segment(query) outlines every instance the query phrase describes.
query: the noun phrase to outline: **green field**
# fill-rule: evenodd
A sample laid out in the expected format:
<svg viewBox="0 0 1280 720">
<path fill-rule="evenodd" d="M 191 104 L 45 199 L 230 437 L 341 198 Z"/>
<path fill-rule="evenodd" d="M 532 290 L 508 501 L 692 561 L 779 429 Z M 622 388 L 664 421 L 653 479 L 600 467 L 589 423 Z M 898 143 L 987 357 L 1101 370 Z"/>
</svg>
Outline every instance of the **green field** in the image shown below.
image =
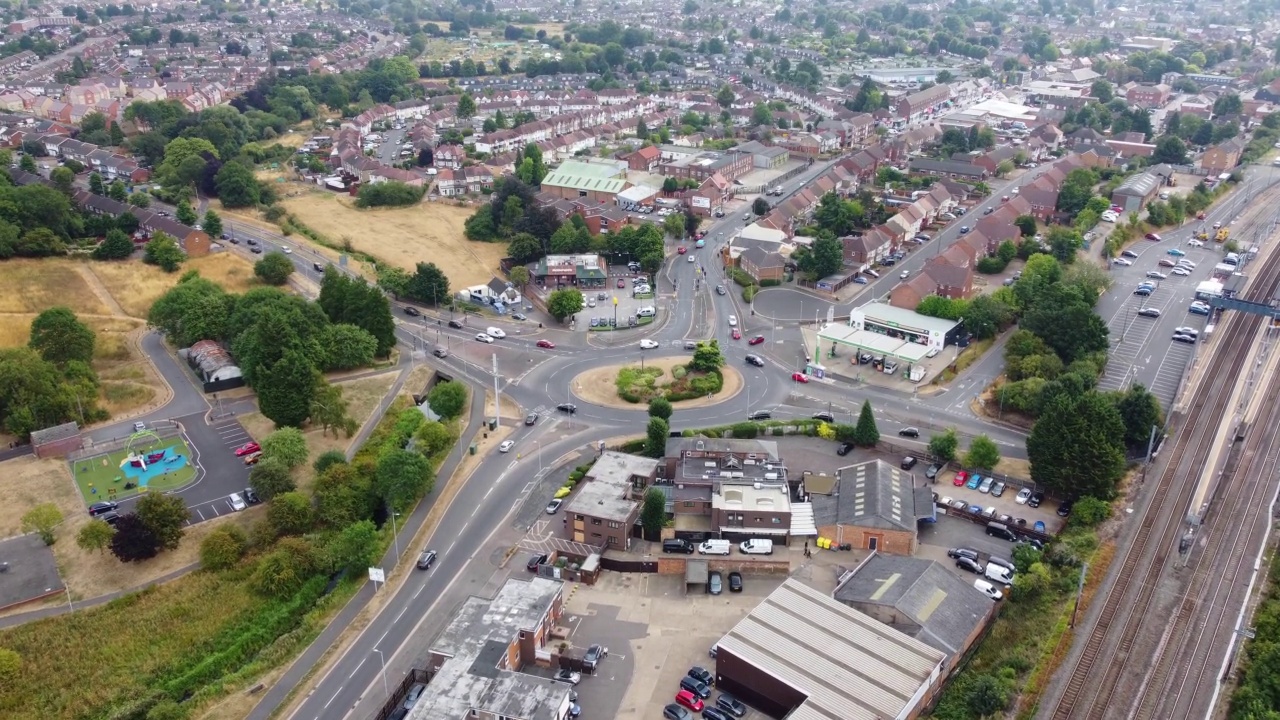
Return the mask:
<svg viewBox="0 0 1280 720">
<path fill-rule="evenodd" d="M 185 485 L 195 477 L 196 470 L 191 461 L 191 450 L 182 437 L 162 439 L 148 434 L 139 436 L 129 448 L 77 460 L 72 463 L 72 471 L 77 485 L 87 504 L 108 500 L 118 500 L 150 491 L 167 492 Z M 130 452 L 144 455 L 166 450 L 166 457 L 181 456 L 188 460 L 181 463 L 161 463 L 149 470 L 145 482 L 140 482 L 140 478 L 130 476 L 121 465 Z M 131 483 L 136 486 L 131 488 L 124 487 Z"/>
</svg>

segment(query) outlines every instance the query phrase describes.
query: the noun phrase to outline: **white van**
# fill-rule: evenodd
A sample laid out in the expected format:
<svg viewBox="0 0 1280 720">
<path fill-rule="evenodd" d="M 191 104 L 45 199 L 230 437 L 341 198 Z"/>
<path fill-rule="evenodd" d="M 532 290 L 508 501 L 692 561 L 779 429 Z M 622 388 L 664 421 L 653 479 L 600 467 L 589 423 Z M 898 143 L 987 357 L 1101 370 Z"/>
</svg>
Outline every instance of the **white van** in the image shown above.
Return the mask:
<svg viewBox="0 0 1280 720">
<path fill-rule="evenodd" d="M 655 307 L 651 306 L 645 306 L 639 308 L 636 312 L 637 317 L 652 317 L 656 316 L 656 311 Z"/>
<path fill-rule="evenodd" d="M 771 539 L 751 539 L 740 543 L 740 551 L 744 554 L 772 554 L 773 550 L 773 544 Z"/>
<path fill-rule="evenodd" d="M 984 573 L 985 577 L 1005 585 L 1011 585 L 1013 581 L 1012 573 L 1006 567 L 991 563 L 987 563 Z"/>
<path fill-rule="evenodd" d="M 714 539 L 705 541 L 697 547 L 699 554 L 722 555 L 730 555 L 731 549 L 731 543 L 727 540 Z"/>
<path fill-rule="evenodd" d="M 1003 596 L 1002 592 L 994 587 L 991 583 L 979 579 L 974 581 L 974 588 L 996 602 L 1001 600 Z"/>
</svg>

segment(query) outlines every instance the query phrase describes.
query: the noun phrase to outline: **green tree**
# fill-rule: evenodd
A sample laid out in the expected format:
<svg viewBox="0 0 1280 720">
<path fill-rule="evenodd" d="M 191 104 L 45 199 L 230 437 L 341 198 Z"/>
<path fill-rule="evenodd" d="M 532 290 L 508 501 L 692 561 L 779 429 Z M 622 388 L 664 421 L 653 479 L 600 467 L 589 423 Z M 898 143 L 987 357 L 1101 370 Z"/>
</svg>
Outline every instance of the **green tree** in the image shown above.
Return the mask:
<svg viewBox="0 0 1280 720">
<path fill-rule="evenodd" d="M 728 108 L 736 101 L 736 96 L 732 89 L 728 84 L 723 84 L 716 95 L 717 102 L 724 108 Z"/>
<path fill-rule="evenodd" d="M 664 220 L 662 226 L 665 233 L 670 236 L 679 240 L 683 240 L 684 236 L 685 226 L 683 216 L 679 214 L 670 214 Z"/>
<path fill-rule="evenodd" d="M 358 423 L 349 415 L 348 402 L 344 397 L 342 387 L 321 381 L 315 392 L 310 411 L 310 420 L 322 427 L 322 434 L 326 436 L 329 431 L 333 430 L 336 438 L 340 431 L 349 439 L 358 429 Z"/>
<path fill-rule="evenodd" d="M 107 522 L 99 519 L 94 519 L 83 525 L 77 535 L 76 544 L 82 549 L 88 552 L 95 551 L 104 552 L 110 544 L 115 531 Z"/>
<path fill-rule="evenodd" d="M 202 225 L 202 230 L 212 238 L 219 238 L 223 232 L 223 224 L 219 215 L 213 210 L 209 208 L 204 215 Z"/>
<path fill-rule="evenodd" d="M 34 175 L 37 171 L 37 167 L 35 162 L 31 155 L 28 154 L 24 154 L 19 161 L 19 168 L 23 171 Z"/>
<path fill-rule="evenodd" d="M 1065 364 L 1097 352 L 1105 351 L 1109 346 L 1108 338 L 1109 330 L 1106 324 L 1094 311 L 1090 305 L 1080 300 L 1054 302 L 1062 296 L 1055 292 L 1052 299 L 1038 302 L 1025 312 L 1020 323 L 1021 327 L 1034 333 L 1053 349 Z"/>
<path fill-rule="evenodd" d="M 1153 428 L 1158 428 L 1162 422 L 1162 416 L 1159 400 L 1140 383 L 1135 383 L 1126 391 L 1115 396 L 1116 408 L 1125 427 L 1124 437 L 1126 445 L 1141 449 L 1145 452 Z"/>
<path fill-rule="evenodd" d="M 108 197 L 119 202 L 124 202 L 128 197 L 127 189 L 123 181 L 117 179 L 108 186 L 107 193 Z"/>
<path fill-rule="evenodd" d="M 666 496 L 660 489 L 650 487 L 645 493 L 640 518 L 641 524 L 647 537 L 657 537 L 666 521 Z"/>
<path fill-rule="evenodd" d="M 340 450 L 330 450 L 323 453 L 314 460 L 312 464 L 314 472 L 318 475 L 323 473 L 329 468 L 335 465 L 346 463 L 346 457 L 344 452 Z"/>
<path fill-rule="evenodd" d="M 1033 237 L 1037 231 L 1037 221 L 1035 217 L 1031 215 L 1021 215 L 1014 219 L 1014 225 L 1018 227 L 1023 237 Z"/>
<path fill-rule="evenodd" d="M 669 421 L 673 411 L 672 403 L 663 397 L 656 397 L 651 399 L 648 405 L 648 416 L 660 418 L 665 421 Z"/>
<path fill-rule="evenodd" d="M 359 520 L 371 517 L 374 503 L 370 473 L 361 472 L 344 461 L 330 466 L 317 475 L 314 487 L 317 519 L 329 528 L 344 527 Z"/>
<path fill-rule="evenodd" d="M 135 513 L 127 513 L 117 519 L 110 546 L 111 552 L 122 562 L 137 562 L 155 557 L 162 546 L 160 540 Z"/>
<path fill-rule="evenodd" d="M 57 525 L 62 522 L 63 515 L 56 505 L 52 503 L 43 503 L 33 507 L 21 517 L 21 526 L 24 533 L 37 532 L 46 545 L 53 545 L 56 539 L 54 532 Z"/>
<path fill-rule="evenodd" d="M 128 259 L 133 253 L 135 248 L 133 242 L 126 233 L 118 229 L 113 228 L 107 232 L 104 239 L 93 252 L 93 259 L 107 260 Z"/>
<path fill-rule="evenodd" d="M 1003 710 L 1008 705 L 1008 697 L 1006 689 L 999 679 L 989 674 L 983 674 L 976 677 L 970 684 L 967 691 L 966 704 L 975 717 L 986 717 L 991 716 Z"/>
<path fill-rule="evenodd" d="M 1187 164 L 1187 155 L 1185 143 L 1178 137 L 1171 135 L 1164 135 L 1156 143 L 1156 147 L 1151 159 L 1152 163 L 1165 163 L 1178 165 Z"/>
<path fill-rule="evenodd" d="M 718 371 L 724 364 L 725 360 L 716 338 L 709 341 L 698 343 L 691 361 L 686 364 L 686 368 L 691 371 L 708 373 L 714 371 Z"/>
<path fill-rule="evenodd" d="M 259 279 L 268 284 L 278 286 L 286 284 L 290 275 L 294 272 L 294 267 L 288 256 L 281 252 L 273 251 L 266 254 L 254 264 L 254 273 Z"/>
<path fill-rule="evenodd" d="M 837 273 L 843 267 L 844 259 L 844 248 L 840 240 L 834 237 L 826 237 L 820 236 L 814 240 L 810 248 L 800 258 L 798 264 L 801 271 L 807 273 L 814 281 Z"/>
<path fill-rule="evenodd" d="M 770 206 L 766 198 L 759 196 L 753 201 L 751 208 L 752 213 L 758 216 L 764 216 L 769 212 Z"/>
<path fill-rule="evenodd" d="M 164 159 L 156 169 L 156 176 L 165 187 L 171 190 L 186 189 L 197 179 L 204 170 L 209 158 L 218 159 L 218 151 L 209 140 L 199 137 L 180 137 L 167 142 L 164 151 Z"/>
<path fill-rule="evenodd" d="M 284 547 L 278 547 L 261 559 L 250 582 L 251 587 L 260 594 L 281 599 L 289 597 L 296 593 L 310 574 L 310 570 L 297 554 Z"/>
<path fill-rule="evenodd" d="M 309 498 L 304 494 L 298 491 L 292 491 L 281 494 L 267 503 L 267 522 L 278 536 L 295 535 L 300 535 L 310 531 L 314 523 L 313 509 Z"/>
<path fill-rule="evenodd" d="M 530 143 L 525 146 L 522 154 L 523 156 L 516 172 L 517 177 L 526 184 L 532 186 L 538 186 L 548 172 L 540 149 L 535 143 Z"/>
<path fill-rule="evenodd" d="M 248 546 L 248 540 L 243 530 L 234 525 L 225 525 L 213 530 L 200 544 L 200 556 L 202 568 L 207 570 L 218 571 L 232 567 L 239 562 Z"/>
<path fill-rule="evenodd" d="M 89 175 L 89 188 L 91 193 L 101 196 L 105 194 L 105 188 L 101 174 L 94 172 Z"/>
<path fill-rule="evenodd" d="M 179 222 L 185 225 L 192 226 L 196 224 L 198 220 L 198 216 L 188 201 L 183 200 L 178 203 L 175 212 L 175 218 Z"/>
<path fill-rule="evenodd" d="M 1093 390 L 1078 396 L 1060 392 L 1048 401 L 1027 440 L 1032 479 L 1052 492 L 1064 495 L 1073 494 L 1109 498 L 1114 494 L 1116 482 L 1123 473 L 1125 464 L 1123 448 L 1124 425 L 1114 405 L 1106 398 Z"/>
<path fill-rule="evenodd" d="M 665 448 L 669 433 L 669 426 L 666 420 L 659 417 L 650 417 L 646 429 L 646 439 L 644 452 L 647 457 L 660 458 L 665 455 Z"/>
<path fill-rule="evenodd" d="M 41 312 L 31 323 L 28 346 L 39 354 L 45 360 L 61 367 L 72 361 L 88 363 L 93 359 L 96 337 L 93 331 L 87 326 L 79 321 L 75 314 L 66 306 L 57 306 Z"/>
<path fill-rule="evenodd" d="M 428 404 L 432 411 L 441 418 L 448 420 L 460 416 L 467 404 L 467 388 L 463 383 L 456 381 L 445 381 L 437 384 L 428 395 Z"/>
<path fill-rule="evenodd" d="M 965 464 L 970 467 L 987 470 L 994 469 L 1000 460 L 1000 454 L 997 445 L 986 434 L 980 434 L 972 440 L 965 458 Z"/>
<path fill-rule="evenodd" d="M 523 266 L 514 266 L 509 272 L 509 279 L 514 285 L 520 288 L 527 286 L 531 279 L 528 268 Z"/>
<path fill-rule="evenodd" d="M 258 395 L 260 412 L 278 426 L 300 426 L 308 418 L 316 387 L 318 374 L 310 360 L 298 350 L 290 349 L 284 351 L 282 357 L 269 367 L 263 367 L 256 371 L 257 380 L 253 385 Z"/>
<path fill-rule="evenodd" d="M 383 453 L 378 459 L 373 484 L 374 492 L 379 499 L 393 509 L 405 509 L 424 494 L 431 492 L 434 477 L 429 462 L 421 453 L 400 449 L 394 449 Z"/>
<path fill-rule="evenodd" d="M 369 520 L 362 520 L 343 528 L 334 536 L 325 549 L 328 568 L 332 571 L 346 570 L 352 576 L 362 573 L 377 562 L 377 554 L 380 544 L 376 526 Z"/>
<path fill-rule="evenodd" d="M 446 451 L 453 444 L 454 439 L 448 427 L 441 422 L 429 421 L 424 423 L 414 434 L 415 446 L 420 452 L 428 457 L 433 457 Z"/>
<path fill-rule="evenodd" d="M 249 482 L 251 486 L 262 500 L 266 501 L 285 493 L 296 490 L 296 484 L 287 465 L 278 459 L 264 456 L 252 469 L 249 474 Z"/>
<path fill-rule="evenodd" d="M 548 298 L 547 305 L 548 312 L 559 321 L 563 321 L 567 317 L 581 311 L 585 305 L 582 292 L 575 288 L 568 288 L 552 291 Z"/>
<path fill-rule="evenodd" d="M 1091 94 L 1099 103 L 1106 104 L 1110 102 L 1114 96 L 1113 88 L 1110 82 L 1105 79 L 1094 80 L 1091 86 Z"/>
<path fill-rule="evenodd" d="M 144 262 L 158 266 L 166 272 L 176 272 L 185 260 L 185 256 L 176 239 L 166 233 L 157 231 L 153 234 L 152 238 L 146 245 L 144 249 Z"/>
<path fill-rule="evenodd" d="M 869 400 L 864 400 L 854 432 L 853 443 L 858 446 L 871 447 L 877 444 L 880 436 Z"/>
<path fill-rule="evenodd" d="M 1072 507 L 1071 513 L 1068 519 L 1068 526 L 1075 527 L 1092 528 L 1100 524 L 1111 516 L 1111 506 L 1109 502 L 1092 496 L 1086 496 L 1078 500 Z"/>
<path fill-rule="evenodd" d="M 215 177 L 215 185 L 220 200 L 225 208 L 238 208 L 253 207 L 259 204 L 261 193 L 261 188 L 253 173 L 252 169 L 237 161 L 232 161 L 222 165 Z"/>
<path fill-rule="evenodd" d="M 450 302 L 450 291 L 449 280 L 441 269 L 434 263 L 420 263 L 416 265 L 415 273 L 410 278 L 406 287 L 406 297 L 422 302 L 430 302 L 437 307 L 441 301 Z"/>
<path fill-rule="evenodd" d="M 338 323 L 327 326 L 319 340 L 324 350 L 323 370 L 327 371 L 351 369 L 368 365 L 374 360 L 378 344 L 376 339 L 368 332 L 356 326 L 344 323 Z"/>
<path fill-rule="evenodd" d="M 190 518 L 190 512 L 180 496 L 157 493 L 148 493 L 138 500 L 135 507 L 135 512 L 144 525 L 152 532 L 164 549 L 173 550 L 178 547 L 183 536 L 185 525 Z"/>
<path fill-rule="evenodd" d="M 470 94 L 463 93 L 457 104 L 456 111 L 456 116 L 460 119 L 468 119 L 475 115 L 476 109 L 476 105 L 475 101 Z"/>
<path fill-rule="evenodd" d="M 956 459 L 958 447 L 958 438 L 954 428 L 948 428 L 940 434 L 932 435 L 928 444 L 928 453 L 939 462 L 948 463 Z"/>
<path fill-rule="evenodd" d="M 261 448 L 264 459 L 269 458 L 279 460 L 287 469 L 293 469 L 305 463 L 309 453 L 306 440 L 302 432 L 295 427 L 282 427 L 267 435 L 261 442 Z"/>
<path fill-rule="evenodd" d="M 74 191 L 74 185 L 75 173 L 70 169 L 64 166 L 59 166 L 52 169 L 50 173 L 50 179 L 54 188 L 65 195 L 70 196 Z"/>
</svg>

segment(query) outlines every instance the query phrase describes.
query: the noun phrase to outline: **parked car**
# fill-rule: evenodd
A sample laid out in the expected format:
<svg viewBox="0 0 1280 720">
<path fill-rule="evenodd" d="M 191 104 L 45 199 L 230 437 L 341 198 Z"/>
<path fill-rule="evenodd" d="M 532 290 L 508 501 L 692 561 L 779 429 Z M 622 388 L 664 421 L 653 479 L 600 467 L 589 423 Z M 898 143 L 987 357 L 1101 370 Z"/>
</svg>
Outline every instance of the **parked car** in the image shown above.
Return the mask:
<svg viewBox="0 0 1280 720">
<path fill-rule="evenodd" d="M 545 508 L 546 514 L 556 514 L 563 504 L 563 498 L 556 498 L 551 500 Z"/>
<path fill-rule="evenodd" d="M 118 503 L 111 501 L 105 501 L 92 504 L 88 509 L 88 512 L 91 517 L 95 517 L 101 515 L 114 511 L 118 508 Z"/>
<path fill-rule="evenodd" d="M 947 554 L 949 558 L 956 559 L 964 557 L 977 561 L 980 553 L 976 550 L 969 548 L 958 547 L 948 549 Z"/>
<path fill-rule="evenodd" d="M 745 705 L 730 694 L 722 692 L 716 699 L 716 707 L 729 713 L 736 718 L 744 717 L 747 713 L 747 709 Z"/>
<path fill-rule="evenodd" d="M 691 693 L 695 698 L 702 699 L 709 698 L 711 691 L 707 684 L 686 675 L 680 682 L 680 688 L 684 691 Z"/>
<path fill-rule="evenodd" d="M 728 576 L 728 580 L 729 590 L 732 592 L 741 592 L 743 588 L 743 581 L 741 573 L 735 571 L 731 571 Z M 706 681 L 710 684 L 710 680 Z"/>
<path fill-rule="evenodd" d="M 1149 307 L 1139 308 L 1137 312 L 1138 316 L 1153 318 L 1158 318 L 1162 315 L 1160 309 Z"/>
<path fill-rule="evenodd" d="M 968 479 L 968 473 L 963 470 L 959 470 L 956 474 L 953 480 L 953 484 L 958 487 L 962 486 L 966 486 Z"/>
<path fill-rule="evenodd" d="M 898 432 L 899 436 L 911 438 L 918 438 L 920 433 L 918 428 L 914 427 L 903 427 Z"/>
<path fill-rule="evenodd" d="M 260 445 L 256 442 L 248 442 L 234 450 L 236 456 L 239 457 L 254 453 L 260 451 Z"/>
<path fill-rule="evenodd" d="M 995 481 L 993 477 L 988 476 L 983 479 L 977 488 L 980 493 L 986 494 L 990 492 L 993 486 Z"/>
<path fill-rule="evenodd" d="M 812 419 L 820 420 L 827 423 L 834 423 L 835 419 L 832 413 L 825 411 L 821 411 L 812 415 Z"/>
<path fill-rule="evenodd" d="M 907 456 L 902 459 L 900 463 L 900 467 L 904 470 L 909 470 L 913 468 L 917 463 L 917 458 L 911 456 Z"/>
<path fill-rule="evenodd" d="M 1137 259 L 1140 256 L 1135 251 L 1126 249 L 1121 252 L 1122 257 Z"/>
<path fill-rule="evenodd" d="M 247 506 L 242 497 L 237 493 L 231 493 L 228 497 L 228 503 L 233 511 L 243 511 Z"/>
<path fill-rule="evenodd" d="M 935 463 L 929 466 L 924 473 L 926 478 L 926 479 L 935 480 L 942 468 L 941 464 Z"/>
<path fill-rule="evenodd" d="M 977 490 L 983 481 L 982 475 L 972 474 L 964 486 L 969 489 Z"/>
<path fill-rule="evenodd" d="M 1006 488 L 1006 484 L 1003 482 L 996 482 L 991 489 L 991 496 L 998 497 L 1002 496 Z"/>
<path fill-rule="evenodd" d="M 687 690 L 681 690 L 676 694 L 675 699 L 679 706 L 683 706 L 696 713 L 700 713 L 705 707 L 703 701 L 691 692 Z"/>
<path fill-rule="evenodd" d="M 984 572 L 985 568 L 981 563 L 974 559 L 967 557 L 960 557 L 955 559 L 955 566 L 960 569 L 980 575 Z"/>
<path fill-rule="evenodd" d="M 526 570 L 530 572 L 536 572 L 538 567 L 546 562 L 549 558 L 548 554 L 545 553 L 531 556 L 529 560 L 526 564 Z"/>
<path fill-rule="evenodd" d="M 581 677 L 580 673 L 565 669 L 561 669 L 552 677 L 555 681 L 572 685 L 576 685 L 581 681 Z"/>
<path fill-rule="evenodd" d="M 1180 249 L 1176 248 L 1170 248 L 1165 252 L 1169 255 L 1175 257 L 1184 257 L 1186 254 L 1186 252 Z"/>
<path fill-rule="evenodd" d="M 261 500 L 254 489 L 251 487 L 246 487 L 242 492 L 243 497 L 248 505 L 253 505 L 260 504 Z"/>
<path fill-rule="evenodd" d="M 1031 489 L 1023 487 L 1025 488 L 1020 489 L 1015 498 L 1015 502 L 1020 505 L 1026 504 L 1032 493 Z"/>
<path fill-rule="evenodd" d="M 694 666 L 688 670 L 686 675 L 703 683 L 708 686 L 714 685 L 714 675 L 701 666 Z"/>
<path fill-rule="evenodd" d="M 837 449 L 837 456 L 844 456 L 848 454 L 855 446 L 851 443 L 847 442 L 843 442 Z"/>
<path fill-rule="evenodd" d="M 1032 492 L 1027 502 L 1027 506 L 1030 508 L 1038 508 L 1043 501 L 1045 495 L 1041 492 Z"/>
<path fill-rule="evenodd" d="M 717 571 L 713 571 L 709 573 L 708 584 L 708 593 L 714 595 L 718 595 L 722 593 L 723 589 L 722 575 Z"/>
</svg>

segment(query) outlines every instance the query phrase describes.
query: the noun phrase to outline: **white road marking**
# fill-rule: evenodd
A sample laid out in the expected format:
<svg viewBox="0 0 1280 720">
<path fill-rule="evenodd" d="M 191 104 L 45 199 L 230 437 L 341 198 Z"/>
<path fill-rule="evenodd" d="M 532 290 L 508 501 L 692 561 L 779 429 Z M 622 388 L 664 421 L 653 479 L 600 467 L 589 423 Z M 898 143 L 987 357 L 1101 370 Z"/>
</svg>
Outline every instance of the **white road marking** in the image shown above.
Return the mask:
<svg viewBox="0 0 1280 720">
<path fill-rule="evenodd" d="M 396 616 L 392 624 L 398 623 L 403 616 L 408 607 L 406 607 L 401 610 Z"/>
<path fill-rule="evenodd" d="M 363 665 L 366 659 L 361 659 L 360 663 L 354 668 L 352 672 L 349 676 L 349 679 L 355 675 Z"/>
<path fill-rule="evenodd" d="M 323 706 L 326 710 L 333 701 L 333 700 L 337 698 L 341 691 L 342 687 L 340 686 L 338 689 L 325 705 Z"/>
</svg>

